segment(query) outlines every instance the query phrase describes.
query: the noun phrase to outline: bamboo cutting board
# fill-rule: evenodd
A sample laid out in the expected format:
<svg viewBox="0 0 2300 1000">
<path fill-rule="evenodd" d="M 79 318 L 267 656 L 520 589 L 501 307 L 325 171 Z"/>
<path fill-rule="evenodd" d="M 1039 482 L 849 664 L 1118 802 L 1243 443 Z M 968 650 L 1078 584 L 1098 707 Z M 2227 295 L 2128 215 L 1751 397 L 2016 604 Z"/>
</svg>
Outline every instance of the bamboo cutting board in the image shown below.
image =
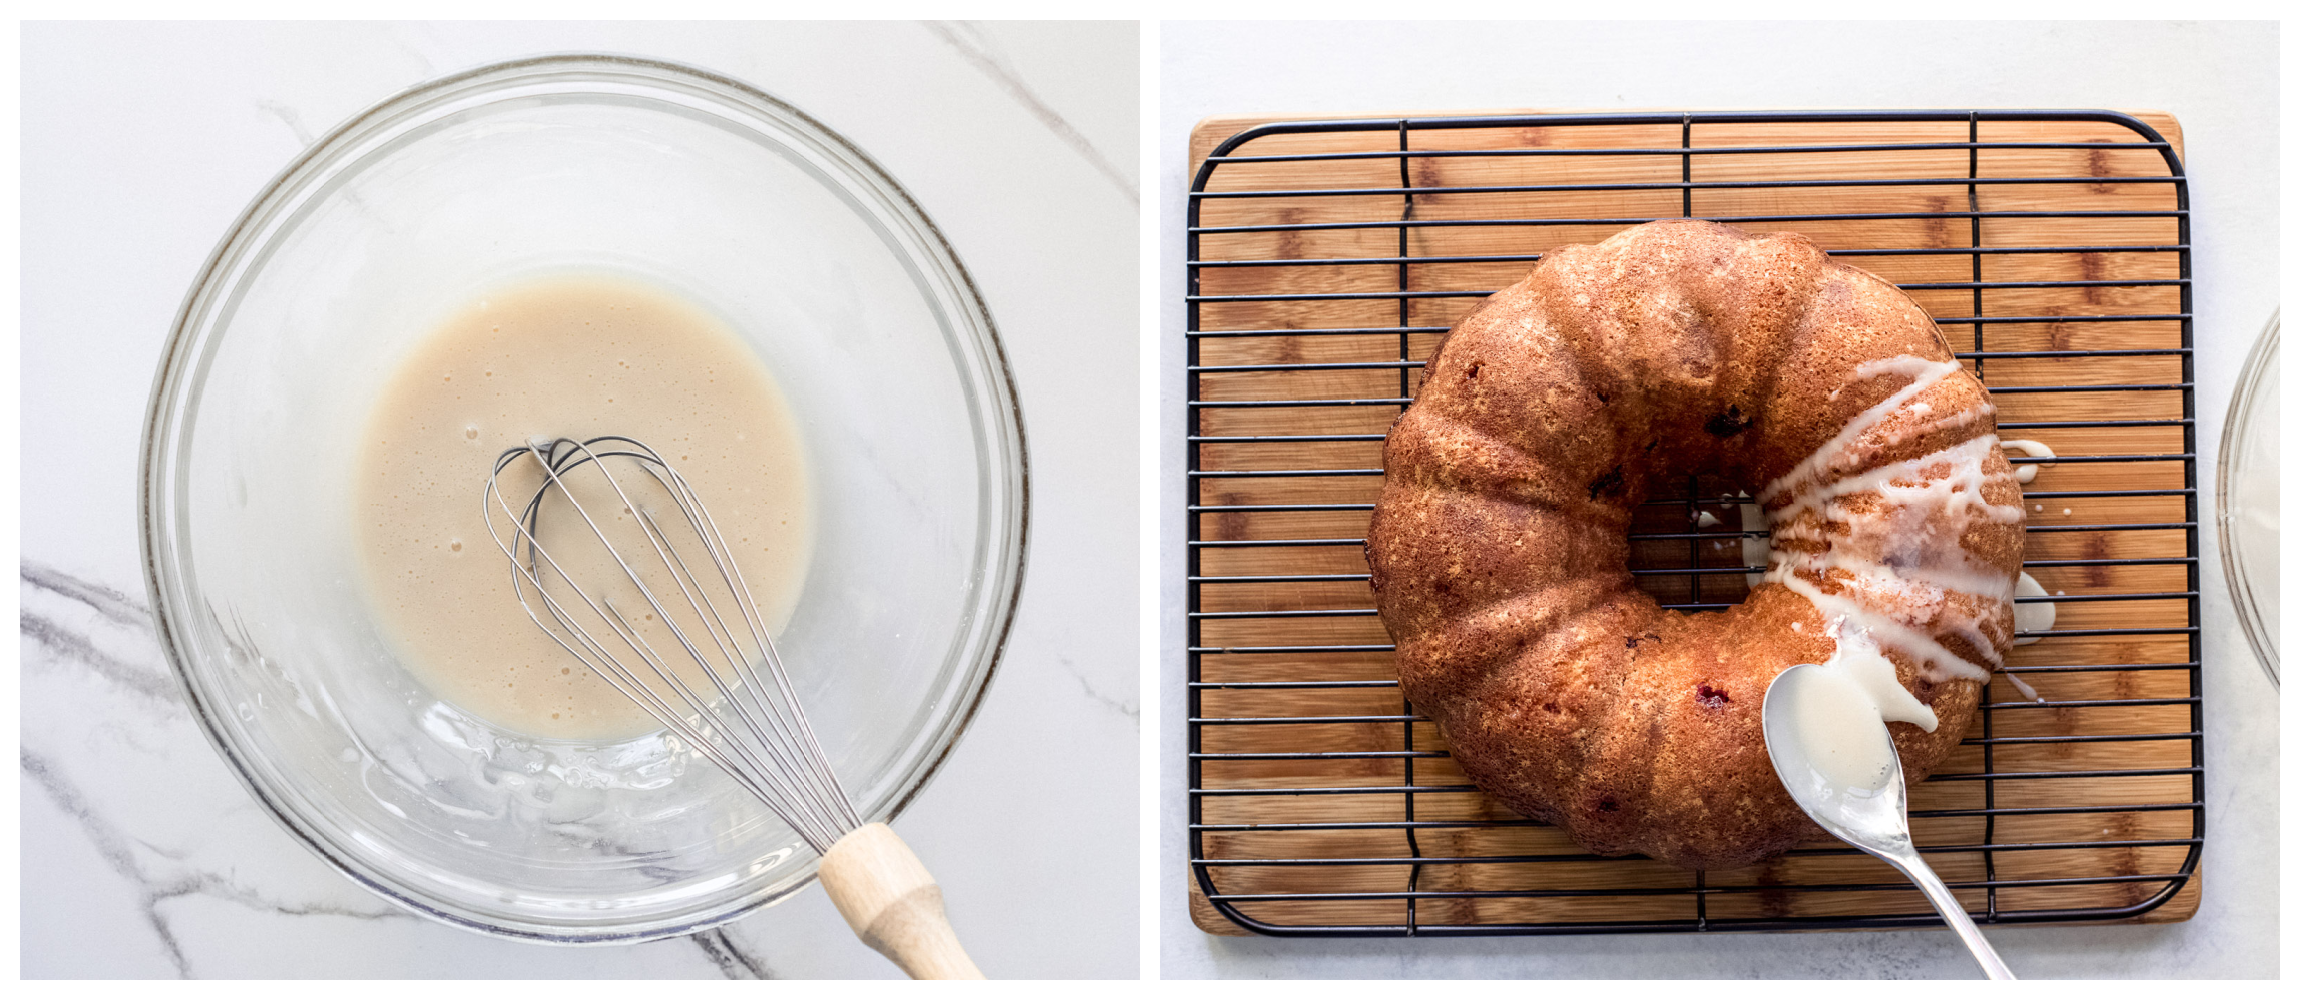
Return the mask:
<svg viewBox="0 0 2300 1000">
<path fill-rule="evenodd" d="M 1924 925 L 1930 907 L 1889 868 L 1830 839 L 1745 870 L 1691 874 L 1642 858 L 1590 857 L 1557 830 L 1522 819 L 1469 786 L 1445 755 L 1442 735 L 1403 704 L 1358 547 L 1381 482 L 1381 440 L 1445 328 L 1553 246 L 1598 241 L 1642 219 L 1695 215 L 1761 232 L 1792 228 L 1907 289 L 1994 391 L 2004 437 L 2042 440 L 2060 455 L 2032 481 L 2028 562 L 2059 617 L 2007 662 L 2041 701 L 1999 674 L 1965 745 L 1910 796 L 1915 839 L 1979 919 L 2181 921 L 2196 912 L 2202 825 L 2192 398 L 2185 338 L 2184 198 L 2161 152 L 2117 120 L 1970 120 L 1493 122 L 1470 128 L 1390 127 L 1268 134 L 1229 150 L 1203 179 L 1191 258 L 1191 914 L 1211 932 L 1338 933 L 1404 934 Z M 1746 594 L 1740 512 L 1723 483 L 1693 482 L 1650 503 L 1633 528 L 1634 571 L 1663 604 L 1719 607 Z M 1190 137 L 1192 177 L 1220 142 L 1275 118 L 1227 117 L 1204 120 Z M 2180 131 L 2169 114 L 2132 112 L 2179 153 Z"/>
</svg>

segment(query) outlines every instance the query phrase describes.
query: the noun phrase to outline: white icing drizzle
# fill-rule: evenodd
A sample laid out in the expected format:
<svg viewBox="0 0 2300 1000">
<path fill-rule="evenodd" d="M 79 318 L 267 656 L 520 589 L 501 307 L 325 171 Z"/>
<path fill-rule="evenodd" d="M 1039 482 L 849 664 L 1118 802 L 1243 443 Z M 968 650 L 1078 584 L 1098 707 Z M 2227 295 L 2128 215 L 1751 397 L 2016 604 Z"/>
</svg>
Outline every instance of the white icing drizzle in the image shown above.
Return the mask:
<svg viewBox="0 0 2300 1000">
<path fill-rule="evenodd" d="M 1801 801 L 1826 800 L 1848 794 L 1857 797 L 1882 789 L 1895 775 L 1896 751 L 1885 722 L 1908 722 L 1934 732 L 1938 721 L 1934 712 L 1911 696 L 1896 678 L 1895 667 L 1860 628 L 1839 618 L 1831 620 L 1826 633 L 1836 638 L 1836 650 L 1826 662 L 1802 669 L 1785 688 L 1776 682 L 1765 700 L 1767 748 L 1779 774 Z"/>
<path fill-rule="evenodd" d="M 1872 491 L 1914 513 L 1928 514 L 1932 511 L 1915 509 L 1930 503 L 1945 505 L 1947 514 L 1960 520 L 1976 515 L 2002 523 L 2019 523 L 2023 517 L 2018 505 L 1991 505 L 1980 492 L 1988 477 L 1983 471 L 1984 455 L 1998 447 L 1994 435 L 1985 435 L 1919 457 L 1884 465 L 1856 475 L 1842 477 L 1828 486 L 1797 494 L 1788 504 L 1771 512 L 1776 523 L 1808 511 L 1821 511 L 1843 496 Z"/>
<path fill-rule="evenodd" d="M 1986 682 L 1991 668 L 1973 664 L 1943 646 L 1926 633 L 1910 628 L 1891 618 L 1873 613 L 1861 602 L 1848 599 L 1841 594 L 1827 594 L 1794 573 L 1775 574 L 1769 571 L 1766 578 L 1780 583 L 1811 601 L 1822 614 L 1860 620 L 1871 633 L 1880 637 L 1884 642 L 1918 658 L 1922 664 L 1935 666 L 1950 676 Z"/>
<path fill-rule="evenodd" d="M 2007 451 L 2018 451 L 2027 457 L 2051 460 L 2057 458 L 2057 454 L 2048 446 L 2041 442 L 2028 439 L 2001 440 L 2000 446 Z M 2044 464 L 2020 464 L 2014 468 L 2014 475 L 2018 482 L 2025 485 L 2033 481 Z"/>
<path fill-rule="evenodd" d="M 1837 640 L 1836 651 L 1821 666 L 1825 669 L 1840 670 L 1868 696 L 1883 722 L 1910 722 L 1927 732 L 1936 731 L 1939 720 L 1932 708 L 1919 701 L 1897 681 L 1893 664 L 1882 655 L 1878 646 L 1861 627 L 1839 618 L 1832 619 L 1824 633 Z"/>
<path fill-rule="evenodd" d="M 2002 675 L 2025 697 L 2032 701 L 2040 703 L 2044 701 L 2040 693 L 2017 675 L 2007 672 Z"/>
<path fill-rule="evenodd" d="M 1864 381 L 1886 374 L 1903 375 L 1912 378 L 1908 384 L 1852 419 L 1831 438 L 1787 473 L 1761 490 L 1757 498 L 1761 504 L 1769 504 L 1782 492 L 1801 487 L 1821 473 L 1841 466 L 1850 467 L 1874 449 L 1856 449 L 1855 445 L 1869 429 L 1889 416 L 1912 398 L 1948 376 L 1962 370 L 1956 362 L 1933 362 L 1911 355 L 1866 361 L 1855 369 L 1855 381 Z"/>
<path fill-rule="evenodd" d="M 1991 603 L 2011 600 L 2015 585 L 1995 570 L 1972 560 L 1960 540 L 1975 521 L 2015 524 L 2023 518 L 2019 506 L 1989 503 L 1981 491 L 1992 476 L 1983 463 L 2000 445 L 1992 433 L 1910 459 L 1864 468 L 1879 454 L 1909 440 L 1979 419 L 1987 410 L 1937 414 L 1929 405 L 1912 403 L 1920 393 L 1961 370 L 1961 365 L 1903 355 L 1864 363 L 1855 370 L 1856 381 L 1897 374 L 1910 382 L 1852 419 L 1825 444 L 1759 493 L 1760 502 L 1769 505 L 1773 539 L 1763 580 L 1778 582 L 1811 601 L 1826 619 L 1843 619 L 1854 631 L 1915 657 L 1932 678 L 1959 677 L 1985 682 L 1999 657 L 1982 620 L 1950 599 L 1951 592 L 1968 593 Z M 1991 661 L 1977 664 L 1941 645 L 1935 635 L 1960 634 Z M 1881 500 L 1882 511 L 1854 516 L 1841 511 L 1842 499 L 1865 494 Z M 1881 432 L 1879 426 L 1905 408 L 1912 422 L 1897 431 Z M 1823 592 L 1819 583 L 1832 581 L 1838 592 Z"/>
<path fill-rule="evenodd" d="M 1745 532 L 1741 543 L 1744 566 L 1768 566 L 1770 562 L 1770 538 L 1753 533 L 1767 531 L 1769 524 L 1762 507 L 1753 502 L 1739 504 L 1741 528 Z M 1747 586 L 1754 589 L 1764 578 L 1764 570 L 1744 574 Z M 1747 497 L 1745 493 L 1736 496 Z"/>
<path fill-rule="evenodd" d="M 2017 630 L 2024 632 L 2043 632 L 2051 629 L 2057 617 L 2057 605 L 2050 602 L 2015 604 L 2013 611 Z M 2020 574 L 2014 589 L 2014 597 L 2046 597 L 2048 593 L 2035 578 L 2025 571 Z M 2015 645 L 2026 645 L 2041 641 L 2042 635 L 2031 635 L 2014 639 Z M 2024 686 L 2015 678 L 2015 686 Z M 2032 696 L 2034 691 L 2025 691 Z"/>
</svg>

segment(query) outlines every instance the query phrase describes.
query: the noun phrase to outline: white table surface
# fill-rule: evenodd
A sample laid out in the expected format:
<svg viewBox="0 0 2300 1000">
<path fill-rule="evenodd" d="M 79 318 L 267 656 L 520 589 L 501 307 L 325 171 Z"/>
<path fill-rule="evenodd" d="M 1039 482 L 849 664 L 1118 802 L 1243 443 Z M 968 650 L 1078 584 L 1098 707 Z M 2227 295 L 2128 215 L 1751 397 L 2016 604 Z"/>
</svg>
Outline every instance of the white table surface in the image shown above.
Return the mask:
<svg viewBox="0 0 2300 1000">
<path fill-rule="evenodd" d="M 1204 116 L 1238 112 L 1339 118 L 1349 113 L 1501 109 L 2107 108 L 2167 110 L 2182 122 L 2191 184 L 2199 466 L 2208 520 L 2220 425 L 2242 357 L 2277 305 L 2278 28 L 2271 24 L 1705 24 L 1637 23 L 1189 24 L 1160 25 L 1157 187 L 1160 248 L 1161 609 L 1160 718 L 1159 973 L 1166 978 L 1413 977 L 1975 977 L 1979 971 L 1946 930 L 1855 933 L 1573 936 L 1538 938 L 1320 940 L 1210 937 L 1191 924 L 1185 898 L 1181 546 L 1182 311 L 1187 133 Z M 2202 906 L 2193 920 L 2168 925 L 1992 928 L 1987 933 L 2016 973 L 2028 977 L 2274 977 L 2278 974 L 2277 695 L 2255 663 L 2232 617 L 2212 530 L 2202 534 L 2207 845 L 2202 856 Z"/>
<path fill-rule="evenodd" d="M 537 24 L 27 24 L 22 49 L 22 505 L 22 973 L 29 977 L 451 976 L 456 977 L 880 977 L 899 973 L 852 937 L 816 889 L 715 932 L 638 946 L 559 948 L 492 939 L 411 916 L 339 876 L 288 836 L 237 783 L 190 719 L 150 628 L 135 525 L 136 456 L 150 381 L 178 304 L 206 255 L 252 196 L 301 149 L 345 117 L 412 84 L 498 59 L 553 51 L 606 50 L 685 61 L 740 78 L 798 105 L 869 152 L 912 193 L 958 249 L 998 322 L 1019 389 L 1032 466 L 1032 522 L 1026 583 L 1005 658 L 969 733 L 897 825 L 943 883 L 954 925 L 991 976 L 1135 977 L 1138 949 L 1137 437 L 1138 347 L 1138 37 L 1135 25 Z"/>
</svg>

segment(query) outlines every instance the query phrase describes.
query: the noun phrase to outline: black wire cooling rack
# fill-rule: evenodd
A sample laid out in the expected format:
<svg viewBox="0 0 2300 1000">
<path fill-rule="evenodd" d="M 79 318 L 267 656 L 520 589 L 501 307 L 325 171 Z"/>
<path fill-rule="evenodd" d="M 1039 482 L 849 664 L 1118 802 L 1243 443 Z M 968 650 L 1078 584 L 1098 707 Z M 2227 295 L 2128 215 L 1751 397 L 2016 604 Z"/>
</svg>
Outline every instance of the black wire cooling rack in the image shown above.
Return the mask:
<svg viewBox="0 0 2300 1000">
<path fill-rule="evenodd" d="M 1925 307 L 1997 398 L 2003 436 L 2047 439 L 2059 453 L 2031 484 L 2030 571 L 2047 589 L 2057 626 L 2028 633 L 1986 695 L 1972 736 L 1912 798 L 1911 820 L 1928 859 L 1983 923 L 2185 918 L 2204 830 L 2189 218 L 2178 149 L 2140 115 L 2098 111 L 1931 111 L 1856 113 L 1665 113 L 1396 118 L 1200 126 L 1212 148 L 1195 170 L 1187 212 L 1187 558 L 1189 867 L 1194 918 L 1209 930 L 1335 936 L 1859 928 L 1938 924 L 1938 918 L 1898 875 L 1844 845 L 1816 843 L 1746 871 L 1698 873 L 1585 853 L 1558 831 L 1508 812 L 1459 776 L 1434 726 L 1403 702 L 1367 584 L 1360 539 L 1380 483 L 1381 437 L 1412 395 L 1422 361 L 1452 322 L 1557 245 L 1591 242 L 1654 218 L 1700 216 L 1758 231 L 1795 230 L 1895 282 Z M 1764 534 L 1719 483 L 1694 480 L 1646 505 L 1633 528 L 1633 574 L 1668 607 L 1702 611 L 1736 604 L 1761 566 L 1742 544 Z"/>
</svg>

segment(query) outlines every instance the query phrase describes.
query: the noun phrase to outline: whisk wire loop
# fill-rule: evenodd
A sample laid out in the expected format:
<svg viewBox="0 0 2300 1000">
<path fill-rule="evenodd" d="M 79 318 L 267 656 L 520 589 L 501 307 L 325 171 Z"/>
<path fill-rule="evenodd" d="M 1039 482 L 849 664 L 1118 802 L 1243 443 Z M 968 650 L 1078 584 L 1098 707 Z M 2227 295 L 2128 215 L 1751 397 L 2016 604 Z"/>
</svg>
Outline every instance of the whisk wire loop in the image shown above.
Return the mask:
<svg viewBox="0 0 2300 1000">
<path fill-rule="evenodd" d="M 793 771 L 815 780 L 814 791 L 843 811 L 848 829 L 861 825 L 848 796 L 838 783 L 811 727 L 804 724 L 804 715 L 796 710 L 797 699 L 748 586 L 715 522 L 685 479 L 664 465 L 671 478 L 667 485 L 685 500 L 676 506 L 697 536 L 703 540 L 724 583 L 737 598 L 735 605 L 741 611 L 783 704 L 794 707 L 788 714 L 770 709 L 763 700 L 767 690 L 746 656 L 730 657 L 742 691 L 749 692 L 756 713 L 737 713 L 744 723 L 755 728 L 762 718 L 775 729 L 783 744 L 759 738 L 770 745 L 787 745 L 800 749 L 807 759 L 826 763 Z M 673 546 L 668 553 L 678 564 L 679 572 L 691 574 Z M 641 509 L 639 516 L 661 538 L 652 515 Z M 711 621 L 720 622 L 716 605 L 705 603 Z M 785 719 L 797 719 L 796 732 L 789 732 Z"/>
<path fill-rule="evenodd" d="M 804 714 L 761 613 L 720 530 L 688 482 L 650 447 L 629 438 L 611 435 L 582 440 L 532 441 L 499 454 L 487 483 L 483 509 L 490 535 L 511 562 L 513 591 L 531 619 L 567 652 L 639 706 L 686 745 L 727 772 L 821 853 L 862 823 Z M 597 573 L 630 584 L 652 613 L 645 626 L 630 620 L 599 579 L 586 580 L 559 559 L 594 543 L 614 565 Z M 639 536 L 619 544 L 578 495 L 587 491 L 597 503 L 611 498 L 630 514 Z M 638 502 L 608 463 L 637 470 L 666 497 L 677 518 L 658 518 L 649 504 Z M 505 473 L 531 458 L 542 476 L 533 493 L 517 507 L 503 494 Z M 563 500 L 588 531 L 555 531 L 548 545 L 540 531 L 544 506 L 553 496 Z M 647 636 L 666 633 L 709 682 L 710 692 L 698 691 Z M 569 477 L 588 467 L 611 492 L 575 489 Z M 626 552 L 643 562 L 650 551 L 660 572 L 641 572 Z M 740 625 L 723 608 L 730 601 Z M 737 632 L 749 633 L 748 649 Z M 565 602 L 553 590 L 574 595 Z"/>
</svg>

